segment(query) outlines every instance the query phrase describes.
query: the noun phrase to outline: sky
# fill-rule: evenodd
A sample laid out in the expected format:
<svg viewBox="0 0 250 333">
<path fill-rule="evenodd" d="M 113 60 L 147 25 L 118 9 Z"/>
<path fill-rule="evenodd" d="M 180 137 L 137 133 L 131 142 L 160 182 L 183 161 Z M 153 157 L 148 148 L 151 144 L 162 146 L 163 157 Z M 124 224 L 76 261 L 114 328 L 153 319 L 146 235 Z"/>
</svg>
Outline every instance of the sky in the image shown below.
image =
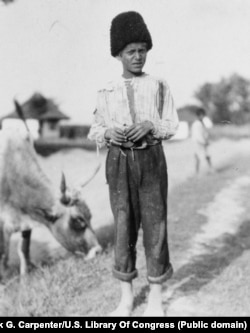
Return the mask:
<svg viewBox="0 0 250 333">
<path fill-rule="evenodd" d="M 250 79 L 250 0 L 244 0 L 49 0 L 16 0 L 15 3 L 7 5 L 0 4 L 0 117 L 7 114 L 13 110 L 13 97 L 23 103 L 35 92 L 40 92 L 46 97 L 55 99 L 62 111 L 71 117 L 71 123 L 88 124 L 92 122 L 96 99 L 96 92 L 108 81 L 122 74 L 121 63 L 110 55 L 110 26 L 112 18 L 123 11 L 136 10 L 143 16 L 153 40 L 153 48 L 149 52 L 145 72 L 166 79 L 172 92 L 177 108 L 195 102 L 194 93 L 205 82 L 216 82 L 235 73 Z"/>
</svg>

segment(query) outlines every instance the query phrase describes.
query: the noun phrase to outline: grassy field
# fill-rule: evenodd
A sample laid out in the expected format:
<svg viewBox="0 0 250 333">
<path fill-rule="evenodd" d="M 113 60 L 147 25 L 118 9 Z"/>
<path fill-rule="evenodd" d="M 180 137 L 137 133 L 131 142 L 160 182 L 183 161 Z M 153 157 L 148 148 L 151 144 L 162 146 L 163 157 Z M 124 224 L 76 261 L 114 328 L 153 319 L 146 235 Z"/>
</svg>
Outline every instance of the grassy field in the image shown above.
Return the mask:
<svg viewBox="0 0 250 333">
<path fill-rule="evenodd" d="M 221 189 L 226 188 L 241 175 L 249 173 L 249 156 L 239 155 L 227 161 L 227 163 L 214 174 L 203 173 L 200 177 L 189 177 L 181 183 L 175 182 L 175 186 L 171 187 L 169 198 L 169 242 L 171 258 L 175 271 L 174 275 L 165 288 L 164 304 L 167 312 L 173 302 L 179 297 L 201 292 L 204 288 L 208 288 L 207 294 L 212 293 L 208 286 L 219 278 L 221 274 L 231 267 L 232 263 L 238 259 L 243 261 L 242 257 L 250 247 L 250 240 L 248 223 L 243 224 L 235 237 L 220 239 L 221 242 L 225 241 L 224 252 L 216 253 L 213 247 L 209 248 L 207 254 L 187 263 L 182 264 L 186 254 L 191 247 L 194 235 L 200 232 L 202 228 L 207 222 L 206 217 L 200 213 L 214 198 Z M 113 310 L 119 299 L 119 283 L 113 279 L 111 272 L 113 252 L 112 247 L 112 238 L 113 234 L 112 225 L 99 227 L 99 237 L 105 249 L 103 254 L 91 261 L 87 262 L 82 258 L 74 256 L 58 261 L 55 265 L 40 267 L 20 282 L 16 274 L 0 290 L 2 294 L 0 306 L 0 314 L 7 316 L 104 316 Z M 138 263 L 139 277 L 135 281 L 134 288 L 136 294 L 134 316 L 140 316 L 143 311 L 148 291 L 144 254 L 141 237 L 138 243 Z M 239 285 L 231 277 L 229 291 L 224 286 L 223 293 L 224 300 L 217 300 L 221 307 L 229 307 L 228 301 L 232 301 L 232 296 L 239 302 L 244 303 L 237 295 L 250 299 L 250 294 L 239 293 Z M 241 221 L 249 221 L 249 214 L 247 210 Z M 242 268 L 249 271 L 249 267 L 241 262 L 241 271 L 243 275 Z M 219 285 L 215 285 L 212 289 L 220 290 Z M 242 200 L 246 200 L 249 196 L 249 188 L 248 193 Z M 249 257 L 245 257 L 244 262 L 249 262 Z M 172 151 L 178 151 L 177 145 Z M 225 286 L 226 278 L 221 282 Z M 172 289 L 170 297 L 167 291 Z M 174 167 L 170 162 L 170 169 Z M 189 277 L 187 282 L 182 281 Z M 240 248 L 239 244 L 245 245 Z"/>
<path fill-rule="evenodd" d="M 242 125 L 243 126 L 238 126 L 230 124 L 225 124 L 223 125 L 216 125 L 212 128 L 210 130 L 211 139 L 214 140 L 218 140 L 222 138 L 227 138 L 233 140 L 238 140 L 250 137 L 250 124 Z"/>
</svg>

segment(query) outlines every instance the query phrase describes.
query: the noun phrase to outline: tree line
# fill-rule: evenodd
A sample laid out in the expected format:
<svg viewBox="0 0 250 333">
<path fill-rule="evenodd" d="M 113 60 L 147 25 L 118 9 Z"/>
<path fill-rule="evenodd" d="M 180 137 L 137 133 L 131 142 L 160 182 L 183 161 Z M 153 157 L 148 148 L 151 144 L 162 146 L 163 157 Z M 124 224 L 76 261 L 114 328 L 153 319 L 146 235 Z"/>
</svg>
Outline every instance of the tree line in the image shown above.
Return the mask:
<svg viewBox="0 0 250 333">
<path fill-rule="evenodd" d="M 212 119 L 214 123 L 232 123 L 237 125 L 241 125 L 250 122 L 250 81 L 247 79 L 237 74 L 234 74 L 227 78 L 223 78 L 219 81 L 215 83 L 206 83 L 199 87 L 195 93 L 194 96 L 201 104 L 207 112 L 208 116 Z"/>
</svg>

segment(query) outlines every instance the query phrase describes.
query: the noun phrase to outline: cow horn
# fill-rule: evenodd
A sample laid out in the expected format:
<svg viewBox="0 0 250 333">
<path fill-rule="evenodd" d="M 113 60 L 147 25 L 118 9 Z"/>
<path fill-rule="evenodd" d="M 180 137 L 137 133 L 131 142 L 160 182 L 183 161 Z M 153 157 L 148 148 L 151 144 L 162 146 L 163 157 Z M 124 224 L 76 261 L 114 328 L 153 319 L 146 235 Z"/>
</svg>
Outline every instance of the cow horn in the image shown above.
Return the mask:
<svg viewBox="0 0 250 333">
<path fill-rule="evenodd" d="M 85 187 L 89 182 L 93 179 L 100 169 L 101 165 L 101 163 L 99 163 L 99 164 L 95 170 L 92 176 L 86 181 L 82 184 L 81 183 L 81 188 Z"/>
<path fill-rule="evenodd" d="M 61 193 L 64 194 L 66 193 L 66 187 L 67 189 L 66 184 L 66 179 L 64 174 L 62 171 L 61 184 L 60 185 Z"/>
<path fill-rule="evenodd" d="M 23 122 L 27 131 L 28 134 L 30 134 L 30 131 L 25 118 L 22 107 L 21 106 L 16 99 L 14 99 L 14 103 L 15 105 L 16 111 L 19 117 Z"/>
<path fill-rule="evenodd" d="M 67 186 L 66 185 L 66 179 L 64 173 L 62 172 L 61 182 L 60 186 L 61 194 L 61 199 L 60 199 L 63 204 L 68 204 L 70 202 L 70 198 L 66 195 Z"/>
</svg>

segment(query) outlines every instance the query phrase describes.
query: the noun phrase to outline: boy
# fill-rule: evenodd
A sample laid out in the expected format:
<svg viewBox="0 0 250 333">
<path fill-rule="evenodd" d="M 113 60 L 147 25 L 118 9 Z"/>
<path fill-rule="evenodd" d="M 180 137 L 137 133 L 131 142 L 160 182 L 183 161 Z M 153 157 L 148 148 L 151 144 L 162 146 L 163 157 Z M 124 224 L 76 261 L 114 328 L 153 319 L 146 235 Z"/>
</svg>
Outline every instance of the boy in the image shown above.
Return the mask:
<svg viewBox="0 0 250 333">
<path fill-rule="evenodd" d="M 204 117 L 205 119 L 206 114 L 205 110 L 203 108 L 199 107 L 196 111 L 196 115 L 197 119 L 193 122 L 191 129 L 191 137 L 194 143 L 195 168 L 196 174 L 199 174 L 200 168 L 200 164 L 204 159 L 207 163 L 210 171 L 214 170 L 213 169 L 211 161 L 211 158 L 208 152 L 209 140 L 209 136 L 207 128 L 204 122 Z"/>
<path fill-rule="evenodd" d="M 115 223 L 114 260 L 113 275 L 121 282 L 121 300 L 116 310 L 110 314 L 114 316 L 130 316 L 133 306 L 133 297 L 132 280 L 137 277 L 136 262 L 136 244 L 140 225 L 143 230 L 143 240 L 146 256 L 148 279 L 150 286 L 148 303 L 144 316 L 160 316 L 164 314 L 162 303 L 162 283 L 172 276 L 172 268 L 169 258 L 167 235 L 167 189 L 168 185 L 166 161 L 161 143 L 162 139 L 168 139 L 175 134 L 178 126 L 178 118 L 170 91 L 165 81 L 158 80 L 146 74 L 142 70 L 146 61 L 147 53 L 152 47 L 152 39 L 143 19 L 139 13 L 130 11 L 118 15 L 112 20 L 110 33 L 111 41 L 111 55 L 122 62 L 123 74 L 121 78 L 108 84 L 104 89 L 98 92 L 97 108 L 95 112 L 95 118 L 88 137 L 101 145 L 106 142 L 109 148 L 106 164 L 106 175 L 109 186 L 110 201 Z"/>
</svg>

